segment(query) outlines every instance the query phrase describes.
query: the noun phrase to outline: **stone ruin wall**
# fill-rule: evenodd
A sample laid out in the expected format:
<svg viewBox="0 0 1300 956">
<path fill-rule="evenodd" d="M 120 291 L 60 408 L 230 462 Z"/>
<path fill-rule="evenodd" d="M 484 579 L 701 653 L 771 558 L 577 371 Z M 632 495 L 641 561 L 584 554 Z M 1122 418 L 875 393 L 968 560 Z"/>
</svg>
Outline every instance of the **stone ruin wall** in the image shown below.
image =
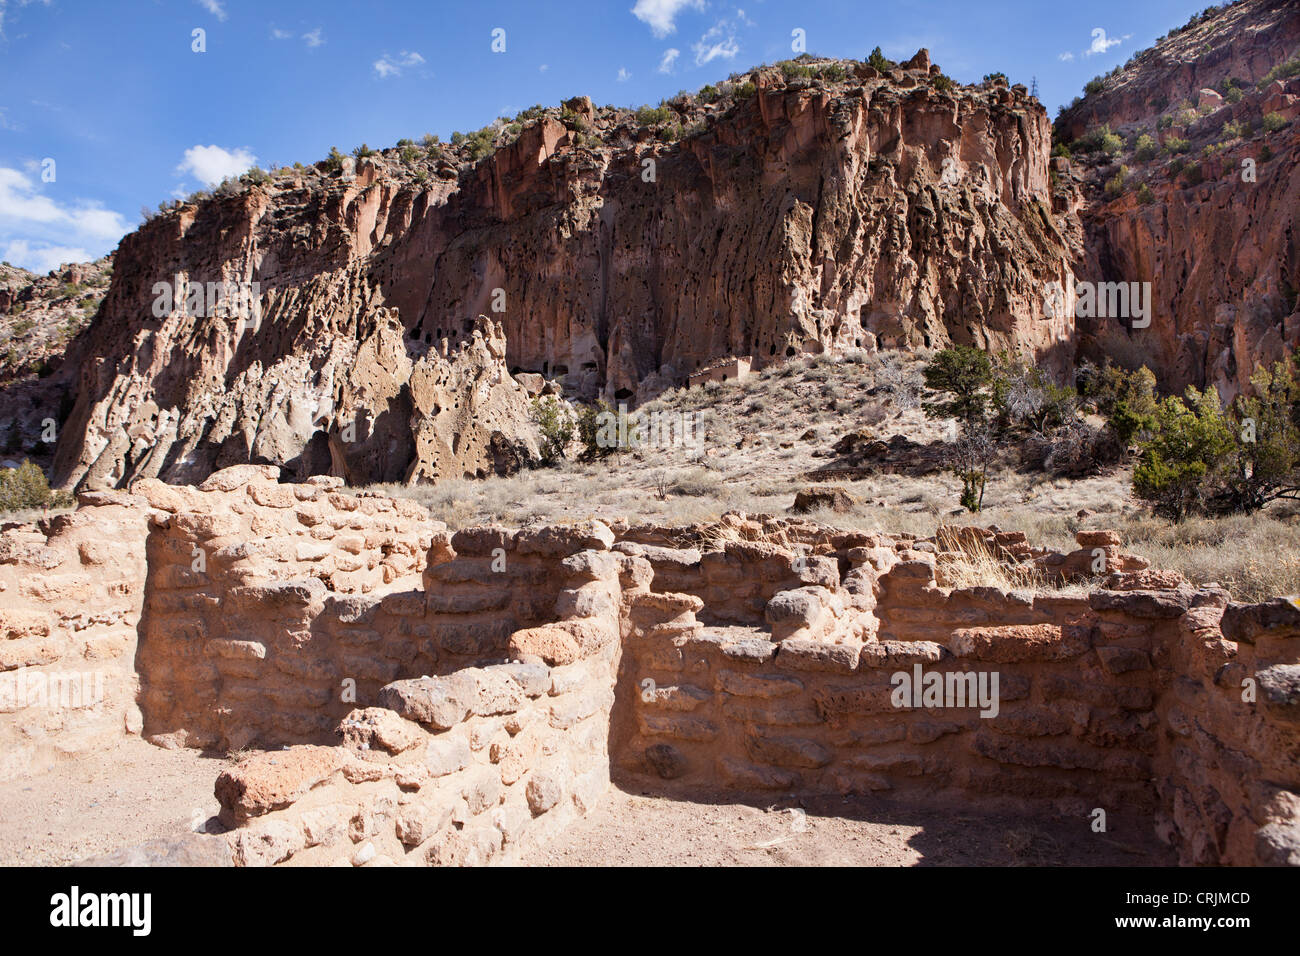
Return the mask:
<svg viewBox="0 0 1300 956">
<path fill-rule="evenodd" d="M 1043 809 L 1088 820 L 1099 806 L 1118 835 L 1153 826 L 1187 863 L 1300 863 L 1300 606 L 1292 599 L 1238 606 L 1220 588 L 1196 588 L 1121 551 L 1112 532 L 1080 532 L 1078 551 L 1065 555 L 1033 550 L 1021 535 L 965 528 L 933 538 L 837 531 L 803 521 L 727 515 L 714 527 L 679 529 L 587 523 L 518 531 L 482 527 L 452 534 L 413 503 L 339 491 L 333 478 L 280 485 L 274 467 L 243 466 L 216 473 L 197 490 L 141 480 L 127 493 L 87 493 L 77 513 L 53 519 L 46 535 L 7 533 L 0 573 L 7 669 L 53 667 L 105 653 L 123 675 L 123 693 L 82 722 L 44 728 L 21 710 L 0 714 L 12 772 L 137 731 L 160 745 L 259 750 L 222 773 L 216 788 L 231 858 L 238 864 L 508 863 L 591 808 L 615 776 L 644 791 L 689 797 L 694 792 L 884 794 L 932 804 Z M 1103 587 L 1034 593 L 948 584 L 949 552 L 972 545 L 1064 578 L 1102 567 Z M 998 716 L 982 718 L 978 708 L 894 707 L 892 675 L 922 672 L 998 674 Z M 41 625 L 80 621 L 93 601 L 117 614 L 53 644 Z M 1258 699 L 1243 700 L 1243 682 L 1253 683 Z"/>
<path fill-rule="evenodd" d="M 141 727 L 135 657 L 145 578 L 144 550 L 146 501 L 121 492 L 92 492 L 80 496 L 81 506 L 76 512 L 45 518 L 38 525 L 0 525 L 0 781 L 41 771 L 65 756 L 96 750 Z"/>
</svg>

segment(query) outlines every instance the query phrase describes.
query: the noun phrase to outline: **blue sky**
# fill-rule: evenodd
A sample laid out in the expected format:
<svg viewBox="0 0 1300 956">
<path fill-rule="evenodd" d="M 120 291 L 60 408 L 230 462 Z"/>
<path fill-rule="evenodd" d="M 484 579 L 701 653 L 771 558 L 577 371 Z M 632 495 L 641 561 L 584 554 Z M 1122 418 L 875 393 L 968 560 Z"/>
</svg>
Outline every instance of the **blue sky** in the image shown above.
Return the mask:
<svg viewBox="0 0 1300 956">
<path fill-rule="evenodd" d="M 1092 77 L 1117 65 L 1205 6 L 1209 0 L 1100 0 L 1086 3 L 944 0 L 611 0 L 475 2 L 240 0 L 0 0 L 0 259 L 38 271 L 104 254 L 140 222 L 140 208 L 189 193 L 248 167 L 316 162 L 334 145 L 347 152 L 357 145 L 390 146 L 399 138 L 477 129 L 503 114 L 585 93 L 598 104 L 639 105 L 703 85 L 750 66 L 791 57 L 793 30 L 803 29 L 808 53 L 863 59 L 876 44 L 897 60 L 924 46 L 950 76 L 967 83 L 1000 69 L 1015 82 L 1038 80 L 1040 97 L 1052 115 Z M 195 29 L 205 30 L 205 52 L 193 51 Z M 493 52 L 493 30 L 504 30 L 504 52 Z"/>
</svg>

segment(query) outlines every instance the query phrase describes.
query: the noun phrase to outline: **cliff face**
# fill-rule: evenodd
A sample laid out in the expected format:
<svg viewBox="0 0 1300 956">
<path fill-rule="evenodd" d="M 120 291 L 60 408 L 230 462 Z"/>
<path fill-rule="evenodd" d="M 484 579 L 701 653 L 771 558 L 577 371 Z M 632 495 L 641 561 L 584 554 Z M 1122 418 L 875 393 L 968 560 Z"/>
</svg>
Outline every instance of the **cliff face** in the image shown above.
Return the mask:
<svg viewBox="0 0 1300 956">
<path fill-rule="evenodd" d="M 1295 217 L 1300 204 L 1300 182 L 1295 173 L 1300 154 L 1300 78 L 1280 69 L 1300 54 L 1300 5 L 1269 0 L 1245 0 L 1171 36 L 1104 81 L 1105 89 L 1062 113 L 1056 124 L 1058 137 L 1068 142 L 1108 124 L 1124 141 L 1115 155 L 1076 155 L 1072 164 L 1084 196 L 1078 212 L 1084 233 L 1073 266 L 1080 281 L 1151 283 L 1152 323 L 1145 329 L 1111 318 L 1078 318 L 1078 352 L 1090 358 L 1111 357 L 1130 368 L 1145 364 L 1156 373 L 1163 388 L 1180 393 L 1187 385 L 1214 385 L 1225 400 L 1247 389 L 1255 367 L 1274 362 L 1300 343 L 1296 290 L 1300 287 L 1300 250 Z M 1156 145 L 1144 153 L 1137 145 L 1143 135 Z"/>
<path fill-rule="evenodd" d="M 437 149 L 437 162 L 425 164 L 395 150 L 347 163 L 338 175 L 307 169 L 164 215 L 122 240 L 111 288 L 92 327 L 73 345 L 69 365 L 80 368 L 75 407 L 61 431 L 54 480 L 65 485 L 120 485 L 142 476 L 194 482 L 218 467 L 246 461 L 279 463 L 300 476 L 330 470 L 356 481 L 411 480 L 510 467 L 528 428 L 489 427 L 473 444 L 498 451 L 432 466 L 429 417 L 417 394 L 440 374 L 413 375 L 421 362 L 448 361 L 477 334 L 488 363 L 559 378 L 576 395 L 641 401 L 717 356 L 748 353 L 760 364 L 798 353 L 861 346 L 968 344 L 1021 351 L 1064 371 L 1072 361 L 1072 320 L 1043 318 L 1043 286 L 1069 278 L 1063 224 L 1052 218 L 1048 179 L 1049 122 L 1039 103 L 1004 87 L 948 90 L 923 56 L 882 77 L 863 64 L 843 79 L 788 79 L 772 67 L 753 72 L 717 103 L 679 102 L 666 122 L 576 101 L 538 115 L 510 142 L 476 163 L 464 150 Z M 256 284 L 259 318 L 194 306 L 191 283 Z M 154 316 L 158 282 L 174 283 L 178 307 Z M 491 357 L 495 332 L 474 319 L 482 313 L 501 322 L 505 355 Z M 360 420 L 354 443 L 335 440 Z"/>
</svg>

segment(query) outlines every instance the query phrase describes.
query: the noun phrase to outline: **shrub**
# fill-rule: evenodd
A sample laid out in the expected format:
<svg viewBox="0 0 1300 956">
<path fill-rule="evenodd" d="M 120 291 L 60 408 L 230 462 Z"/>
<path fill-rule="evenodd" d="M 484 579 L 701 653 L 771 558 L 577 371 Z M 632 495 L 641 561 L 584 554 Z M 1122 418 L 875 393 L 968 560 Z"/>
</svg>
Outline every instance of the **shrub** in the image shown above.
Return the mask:
<svg viewBox="0 0 1300 956">
<path fill-rule="evenodd" d="M 1008 85 L 1008 76 L 1003 72 L 998 71 L 990 74 L 985 74 L 982 81 L 984 85 L 993 85 L 999 82 L 1003 85 Z"/>
<path fill-rule="evenodd" d="M 1190 148 L 1190 144 L 1188 140 L 1172 136 L 1167 138 L 1164 144 L 1164 150 L 1171 155 L 1177 155 L 1188 152 Z"/>
<path fill-rule="evenodd" d="M 839 82 L 845 79 L 848 75 L 847 69 L 842 65 L 838 63 L 833 63 L 822 66 L 817 75 L 826 82 Z"/>
<path fill-rule="evenodd" d="M 1159 150 L 1159 146 L 1155 139 L 1147 134 L 1140 134 L 1136 140 L 1134 157 L 1138 161 L 1143 162 L 1147 162 L 1155 158 Z"/>
<path fill-rule="evenodd" d="M 960 429 L 958 439 L 949 450 L 948 469 L 962 481 L 961 505 L 972 513 L 980 510 L 988 476 L 998 449 L 989 413 L 995 384 L 992 364 L 987 354 L 978 349 L 965 346 L 956 346 L 936 353 L 922 373 L 927 387 L 941 393 L 941 398 L 923 403 L 925 414 L 933 419 L 956 418 Z"/>
<path fill-rule="evenodd" d="M 437 134 L 427 133 L 421 138 L 421 145 L 427 148 L 432 148 L 440 145 L 440 138 Z"/>
<path fill-rule="evenodd" d="M 1194 124 L 1199 117 L 1199 114 L 1196 109 L 1190 107 L 1179 110 L 1174 116 L 1174 125 L 1185 127 Z"/>
<path fill-rule="evenodd" d="M 409 165 L 413 163 L 419 158 L 420 154 L 419 150 L 412 146 L 403 147 L 400 152 L 400 158 L 403 163 Z"/>
<path fill-rule="evenodd" d="M 953 90 L 955 86 L 954 80 L 943 74 L 938 74 L 932 77 L 931 83 L 933 88 L 941 92 L 949 92 Z"/>
<path fill-rule="evenodd" d="M 716 102 L 720 97 L 719 89 L 711 84 L 707 84 L 698 91 L 698 98 L 702 103 L 709 104 Z"/>
<path fill-rule="evenodd" d="M 0 470 L 0 513 L 16 511 L 24 509 L 48 507 L 70 507 L 74 502 L 72 495 L 62 490 L 52 490 L 44 473 L 39 467 L 27 460 L 16 468 Z"/>
<path fill-rule="evenodd" d="M 1104 80 L 1100 77 L 1096 77 L 1086 83 L 1084 87 L 1085 94 L 1089 95 L 1098 94 L 1104 90 Z"/>
<path fill-rule="evenodd" d="M 1243 98 L 1243 91 L 1235 87 L 1231 87 L 1225 93 L 1225 100 L 1230 104 L 1235 104 L 1240 102 Z"/>
<path fill-rule="evenodd" d="M 1195 186 L 1201 184 L 1205 178 L 1200 163 L 1191 163 L 1184 168 L 1183 173 L 1185 181 L 1188 185 Z"/>
<path fill-rule="evenodd" d="M 880 72 L 883 73 L 893 68 L 894 63 L 883 55 L 881 47 L 877 46 L 872 51 L 867 60 L 868 64 Z"/>
<path fill-rule="evenodd" d="M 332 146 L 329 154 L 324 163 L 326 173 L 327 172 L 336 174 L 342 171 L 345 157 L 337 148 Z"/>
<path fill-rule="evenodd" d="M 1111 364 L 1100 367 L 1084 361 L 1079 367 L 1076 383 L 1083 401 L 1105 419 L 1107 426 L 1125 450 L 1141 435 L 1153 428 L 1157 402 L 1155 390 L 1156 377 L 1145 365 L 1136 371 L 1130 372 Z"/>
<path fill-rule="evenodd" d="M 1283 116 L 1276 112 L 1267 113 L 1263 118 L 1263 129 L 1269 133 L 1275 132 L 1283 128 L 1287 122 Z"/>
<path fill-rule="evenodd" d="M 1222 136 L 1224 141 L 1240 138 L 1246 135 L 1248 131 L 1246 124 L 1241 121 L 1225 123 L 1222 129 Z"/>
<path fill-rule="evenodd" d="M 578 414 L 577 429 L 579 439 L 583 446 L 582 456 L 586 461 L 603 458 L 619 450 L 619 442 L 610 434 L 612 421 L 617 424 L 616 411 L 602 398 L 593 405 L 584 406 Z"/>
<path fill-rule="evenodd" d="M 245 181 L 254 184 L 263 184 L 269 182 L 272 178 L 267 172 L 263 171 L 260 167 L 254 166 L 247 171 L 241 178 Z"/>
<path fill-rule="evenodd" d="M 1105 182 L 1104 189 L 1106 195 L 1112 198 L 1117 197 L 1124 192 L 1126 180 L 1129 174 L 1129 170 L 1127 166 L 1121 165 L 1120 169 L 1111 177 Z"/>
<path fill-rule="evenodd" d="M 1171 128 L 1173 124 L 1173 118 L 1171 114 L 1166 114 L 1159 117 L 1157 121 L 1157 129 L 1161 131 Z"/>
<path fill-rule="evenodd" d="M 1133 475 L 1134 493 L 1153 504 L 1154 511 L 1178 522 L 1196 513 L 1219 514 L 1254 512 L 1275 500 L 1300 500 L 1300 350 L 1268 369 L 1261 368 L 1252 376 L 1252 394 L 1240 396 L 1227 411 L 1222 408 L 1217 391 L 1212 387 L 1201 392 L 1190 386 L 1183 397 L 1171 396 L 1159 404 L 1150 438 L 1143 444 L 1141 460 Z"/>
<path fill-rule="evenodd" d="M 1057 143 L 1053 148 L 1051 155 L 1054 157 L 1059 156 L 1067 158 L 1070 158 L 1072 155 L 1070 147 L 1064 143 Z"/>
<path fill-rule="evenodd" d="M 1140 204 L 1145 205 L 1153 204 L 1155 201 L 1155 197 L 1149 186 L 1144 182 L 1139 188 L 1136 195 L 1137 200 Z"/>
<path fill-rule="evenodd" d="M 737 86 L 733 92 L 737 100 L 748 98 L 754 95 L 756 91 L 755 85 L 748 81 Z"/>
<path fill-rule="evenodd" d="M 666 123 L 676 115 L 670 108 L 662 106 L 653 108 L 648 106 L 643 106 L 636 113 L 637 121 L 643 126 L 651 126 Z"/>
<path fill-rule="evenodd" d="M 564 404 L 553 396 L 533 400 L 530 411 L 533 423 L 537 426 L 540 438 L 539 445 L 539 463 L 546 467 L 554 466 L 564 457 L 566 448 L 572 439 L 574 432 L 574 423 Z"/>
<path fill-rule="evenodd" d="M 359 159 L 369 157 L 375 155 L 376 151 L 369 148 L 367 144 L 363 142 L 364 143 L 353 149 L 353 156 Z"/>
<path fill-rule="evenodd" d="M 400 148 L 414 145 L 414 141 L 409 138 L 401 138 L 395 143 L 396 147 Z"/>
</svg>

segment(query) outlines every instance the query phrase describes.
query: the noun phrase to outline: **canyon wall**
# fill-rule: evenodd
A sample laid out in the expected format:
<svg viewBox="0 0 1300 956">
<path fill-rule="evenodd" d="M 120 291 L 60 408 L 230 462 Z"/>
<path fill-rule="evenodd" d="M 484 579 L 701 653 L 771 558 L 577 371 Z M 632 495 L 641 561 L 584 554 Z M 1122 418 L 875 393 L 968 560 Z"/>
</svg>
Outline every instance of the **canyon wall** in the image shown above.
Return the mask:
<svg viewBox="0 0 1300 956">
<path fill-rule="evenodd" d="M 772 67 L 748 75 L 754 92 L 711 105 L 688 100 L 672 117 L 689 128 L 680 139 L 630 113 L 575 100 L 523 126 L 514 140 L 480 161 L 447 150 L 429 178 L 392 151 L 345 163 L 344 171 L 294 170 L 155 218 L 121 242 L 112 283 L 92 327 L 73 344 L 61 379 L 77 396 L 58 440 L 54 479 L 64 486 L 120 486 L 143 476 L 195 484 L 220 467 L 248 462 L 282 465 L 298 478 L 330 472 L 356 482 L 457 477 L 507 469 L 522 455 L 523 425 L 467 421 L 497 453 L 434 464 L 423 422 L 487 382 L 507 396 L 502 422 L 520 418 L 507 370 L 561 378 L 572 395 L 642 400 L 723 354 L 753 355 L 758 363 L 836 348 L 963 343 L 1025 352 L 1062 372 L 1072 361 L 1071 321 L 1043 318 L 1042 287 L 1068 278 L 1065 244 L 1049 211 L 1048 180 L 1049 123 L 1041 104 L 1008 87 L 941 90 L 926 57 L 883 77 L 867 67 L 839 82 L 788 80 Z M 487 350 L 482 373 L 437 394 L 424 384 L 448 379 L 444 363 L 475 339 Z M 219 299 L 223 282 L 254 300 Z M 505 338 L 479 323 L 480 314 L 498 320 Z M 339 438 L 351 422 L 358 427 L 352 442 Z"/>
</svg>

